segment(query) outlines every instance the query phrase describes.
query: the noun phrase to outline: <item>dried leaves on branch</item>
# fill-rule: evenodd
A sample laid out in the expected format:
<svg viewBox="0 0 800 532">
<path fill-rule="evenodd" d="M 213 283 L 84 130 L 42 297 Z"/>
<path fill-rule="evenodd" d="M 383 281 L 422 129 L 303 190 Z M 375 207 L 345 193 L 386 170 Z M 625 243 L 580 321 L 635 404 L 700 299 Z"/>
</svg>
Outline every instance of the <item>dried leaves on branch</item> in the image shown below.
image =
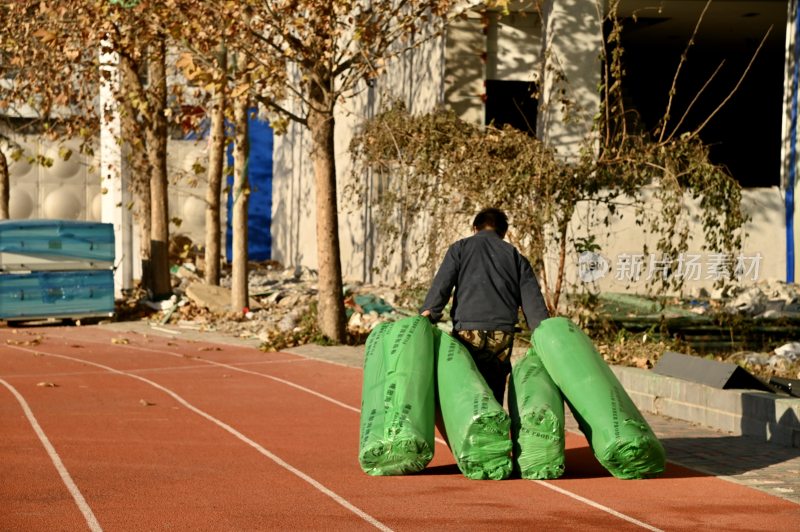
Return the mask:
<svg viewBox="0 0 800 532">
<path fill-rule="evenodd" d="M 550 310 L 557 312 L 568 256 L 609 227 L 620 205 L 636 206 L 637 222 L 658 235 L 657 252 L 674 258 L 687 249 L 690 239 L 686 201 L 693 198 L 699 201 L 706 248 L 715 252 L 735 254 L 741 244 L 740 228 L 745 219 L 740 207 L 741 193 L 738 183 L 721 168 L 708 161 L 708 150 L 697 138 L 681 137 L 657 144 L 644 136 L 631 136 L 603 150 L 598 156 L 588 155 L 571 164 L 555 157 L 554 153 L 539 140 L 513 129 L 480 128 L 461 121 L 450 111 L 439 111 L 423 116 L 412 116 L 400 104 L 368 121 L 350 148 L 361 165 L 348 190 L 356 196 L 365 194 L 357 173 L 367 166 L 382 176 L 382 191 L 378 200 L 381 211 L 377 228 L 384 240 L 403 245 L 386 244 L 386 250 L 427 258 L 426 268 L 418 272 L 417 281 L 427 282 L 453 235 L 463 234 L 463 226 L 479 207 L 500 205 L 509 213 L 512 228 L 509 237 L 538 268 Z M 598 226 L 589 229 L 589 238 L 570 230 L 576 206 L 582 202 L 608 213 Z M 430 227 L 414 240 L 404 222 L 408 220 L 426 220 Z M 556 249 L 556 266 L 548 271 L 547 255 Z M 648 201 L 648 191 L 654 192 L 657 202 Z M 391 261 L 391 252 L 383 257 Z"/>
</svg>

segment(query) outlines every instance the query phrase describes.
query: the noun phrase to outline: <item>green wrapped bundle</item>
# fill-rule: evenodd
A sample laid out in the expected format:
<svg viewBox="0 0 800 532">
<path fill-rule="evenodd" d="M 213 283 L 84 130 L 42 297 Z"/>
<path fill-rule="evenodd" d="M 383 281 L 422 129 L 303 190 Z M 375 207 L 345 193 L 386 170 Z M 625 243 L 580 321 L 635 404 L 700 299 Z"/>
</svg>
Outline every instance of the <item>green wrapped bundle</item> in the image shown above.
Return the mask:
<svg viewBox="0 0 800 532">
<path fill-rule="evenodd" d="M 565 444 L 563 399 L 559 390 L 548 374 L 532 346 L 523 358 L 515 362 L 510 379 L 508 400 L 511 419 L 511 429 L 515 470 L 525 479 L 552 479 L 560 477 L 564 471 Z"/>
<path fill-rule="evenodd" d="M 371 475 L 397 475 L 422 471 L 432 459 L 434 446 L 434 364 L 432 327 L 428 319 L 423 317 L 411 317 L 390 324 L 384 323 L 375 328 L 367 339 L 364 366 L 360 429 L 359 462 L 363 471 Z"/>
<path fill-rule="evenodd" d="M 533 332 L 533 344 L 547 371 L 561 391 L 589 442 L 595 456 L 602 465 L 616 477 L 623 479 L 656 477 L 664 471 L 666 457 L 663 447 L 614 374 L 596 350 L 590 338 L 575 324 L 564 317 L 546 319 Z"/>
<path fill-rule="evenodd" d="M 465 347 L 458 340 L 434 328 L 434 344 L 436 356 L 436 372 L 439 400 L 443 419 L 451 450 L 462 473 L 470 479 L 483 479 L 502 480 L 508 478 L 512 470 L 512 464 L 510 456 L 511 444 L 509 432 L 510 420 L 503 408 L 496 400 Z"/>
</svg>

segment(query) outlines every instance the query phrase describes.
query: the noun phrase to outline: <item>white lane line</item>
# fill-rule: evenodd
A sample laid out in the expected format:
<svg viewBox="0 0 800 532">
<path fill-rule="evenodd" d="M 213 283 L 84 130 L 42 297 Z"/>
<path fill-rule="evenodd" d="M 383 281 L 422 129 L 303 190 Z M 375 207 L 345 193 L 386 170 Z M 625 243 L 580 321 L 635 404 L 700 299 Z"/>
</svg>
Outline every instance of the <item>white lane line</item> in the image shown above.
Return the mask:
<svg viewBox="0 0 800 532">
<path fill-rule="evenodd" d="M 231 365 L 192 355 L 188 356 L 170 351 L 139 346 L 122 344 L 117 344 L 116 347 L 145 351 L 166 355 L 178 358 L 201 361 L 209 365 L 220 367 L 243 373 L 266 378 L 315 396 L 336 405 L 360 414 L 360 409 L 337 400 L 331 397 L 298 384 L 272 375 L 261 373 Z M 101 342 L 89 341 L 91 343 L 99 343 Z"/>
<path fill-rule="evenodd" d="M 552 490 L 581 502 L 590 506 L 645 529 L 655 532 L 663 532 L 663 530 L 638 520 L 591 500 L 554 485 L 542 480 L 534 480 L 533 482 Z"/>
<path fill-rule="evenodd" d="M 151 329 L 167 333 L 173 335 L 178 335 L 182 333 L 179 331 L 174 331 L 169 329 L 151 325 Z"/>
<path fill-rule="evenodd" d="M 10 384 L 6 381 L 0 378 L 0 384 L 4 385 L 15 397 L 19 403 L 34 431 L 38 437 L 79 509 L 82 513 L 90 530 L 98 532 L 102 531 L 100 524 L 64 465 L 55 449 L 39 424 L 28 404 L 22 395 Z"/>
<path fill-rule="evenodd" d="M 595 508 L 647 529 L 655 531 L 661 530 L 616 511 L 601 504 L 564 489 L 540 480 L 533 481 L 538 483 L 554 491 Z M 352 411 L 360 414 L 360 410 L 330 397 L 292 382 L 269 375 L 234 367 L 226 364 L 213 361 L 206 359 L 198 359 L 213 365 L 225 367 L 233 370 L 251 374 L 265 378 L 268 378 L 311 394 L 322 399 Z M 124 347 L 134 349 L 140 349 L 156 353 L 177 357 L 183 357 L 183 355 L 164 350 L 132 346 L 118 343 L 117 347 Z M 436 436 L 435 441 L 449 449 L 446 441 Z M 101 342 L 90 341 L 93 343 L 99 343 Z"/>
<path fill-rule="evenodd" d="M 97 375 L 108 373 L 105 371 L 85 371 L 83 372 L 67 372 L 45 373 L 19 373 L 21 374 L 9 373 L 0 375 L 0 378 L 33 378 L 37 377 L 44 378 L 70 377 L 74 376 Z M 133 373 L 159 373 L 178 372 L 186 370 L 203 369 L 209 369 L 211 366 L 207 363 L 181 366 L 169 366 L 135 369 L 129 370 Z M 292 364 L 309 362 L 309 360 L 279 360 L 277 361 L 249 362 L 236 363 L 236 366 L 273 365 L 283 363 Z"/>
<path fill-rule="evenodd" d="M 165 350 L 133 345 L 121 344 L 116 344 L 115 347 L 145 351 L 161 354 L 183 359 L 191 359 L 201 361 L 209 365 L 226 368 L 230 370 L 253 375 L 272 380 L 315 396 L 338 406 L 360 414 L 360 409 L 337 400 L 331 397 L 293 382 L 271 375 L 248 370 L 235 366 L 192 355 L 186 355 Z M 91 340 L 82 340 L 86 343 L 102 344 L 103 343 Z M 302 361 L 312 361 L 307 358 Z"/>
<path fill-rule="evenodd" d="M 179 395 L 171 390 L 159 384 L 144 377 L 97 363 L 78 358 L 36 350 L 44 355 L 63 359 L 94 366 L 110 372 L 139 380 L 165 393 L 182 405 L 205 419 L 213 423 L 243 442 L 251 446 L 261 454 L 309 484 L 339 504 L 379 530 L 391 532 L 391 529 L 373 517 L 357 507 L 307 474 L 291 465 L 256 442 L 239 432 L 231 426 L 194 406 Z M 28 352 L 35 351 L 17 346 L 10 346 L 15 349 Z"/>
</svg>

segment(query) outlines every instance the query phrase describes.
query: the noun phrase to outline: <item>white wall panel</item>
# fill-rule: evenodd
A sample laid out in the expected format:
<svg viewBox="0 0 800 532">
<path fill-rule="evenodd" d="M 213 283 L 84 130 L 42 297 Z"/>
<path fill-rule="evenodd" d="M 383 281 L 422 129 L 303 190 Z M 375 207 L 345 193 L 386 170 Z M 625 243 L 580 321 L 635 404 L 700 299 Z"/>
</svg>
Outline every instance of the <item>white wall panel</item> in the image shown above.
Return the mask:
<svg viewBox="0 0 800 532">
<path fill-rule="evenodd" d="M 17 136 L 12 139 L 23 151 L 22 157 L 15 161 L 9 158 L 10 193 L 10 214 L 13 219 L 57 219 L 101 221 L 101 202 L 103 195 L 96 156 L 87 156 L 79 153 L 77 141 L 68 141 L 61 144 L 39 140 L 35 137 Z M 196 245 L 203 245 L 206 205 L 205 197 L 207 158 L 207 146 L 205 141 L 170 141 L 168 153 L 168 171 L 170 182 L 170 216 L 182 219 L 180 226 L 171 223 L 171 233 L 188 236 Z M 47 166 L 34 161 L 39 154 L 52 160 L 52 166 Z M 72 150 L 70 157 L 66 160 L 61 156 L 67 150 Z M 225 221 L 225 213 L 223 204 L 223 228 Z M 6 148 L 6 153 L 11 153 L 11 149 Z"/>
<path fill-rule="evenodd" d="M 9 204 L 10 216 L 15 219 L 25 219 L 34 218 L 37 211 L 38 193 L 38 185 L 34 182 L 32 183 L 23 183 L 16 186 L 12 186 L 10 192 Z"/>
<path fill-rule="evenodd" d="M 85 186 L 75 185 L 53 185 L 40 187 L 40 203 L 39 218 L 70 220 L 86 220 L 85 190 Z"/>
</svg>

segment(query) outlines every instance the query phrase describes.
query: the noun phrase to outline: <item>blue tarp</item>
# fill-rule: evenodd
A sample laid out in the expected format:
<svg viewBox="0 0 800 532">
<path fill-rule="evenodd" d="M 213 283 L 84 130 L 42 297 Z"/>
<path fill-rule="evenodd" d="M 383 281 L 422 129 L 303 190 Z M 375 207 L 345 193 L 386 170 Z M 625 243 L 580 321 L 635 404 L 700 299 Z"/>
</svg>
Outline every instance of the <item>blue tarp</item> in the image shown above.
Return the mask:
<svg viewBox="0 0 800 532">
<path fill-rule="evenodd" d="M 250 158 L 248 166 L 248 178 L 251 191 L 248 206 L 248 255 L 250 260 L 267 260 L 271 258 L 271 226 L 273 147 L 273 133 L 268 121 L 250 118 L 249 125 Z M 226 243 L 226 259 L 232 262 L 232 197 L 230 192 L 233 180 L 231 175 L 226 177 L 229 190 L 227 198 Z M 207 139 L 210 124 L 206 119 L 197 132 L 192 132 L 184 137 L 188 140 Z M 233 167 L 232 146 L 228 148 L 228 165 L 231 172 Z M 226 122 L 226 134 L 229 138 L 233 135 L 232 124 Z M 250 109 L 255 115 L 256 109 Z"/>
<path fill-rule="evenodd" d="M 252 118 L 249 122 L 249 136 L 250 150 L 248 166 L 248 176 L 250 191 L 248 209 L 248 256 L 250 260 L 267 260 L 271 258 L 271 221 L 273 142 L 273 132 L 268 122 Z M 227 202 L 228 218 L 226 226 L 226 254 L 228 262 L 232 261 L 232 228 L 233 176 L 228 176 L 227 181 L 229 190 Z M 228 152 L 228 165 L 233 168 L 232 145 Z"/>
</svg>

